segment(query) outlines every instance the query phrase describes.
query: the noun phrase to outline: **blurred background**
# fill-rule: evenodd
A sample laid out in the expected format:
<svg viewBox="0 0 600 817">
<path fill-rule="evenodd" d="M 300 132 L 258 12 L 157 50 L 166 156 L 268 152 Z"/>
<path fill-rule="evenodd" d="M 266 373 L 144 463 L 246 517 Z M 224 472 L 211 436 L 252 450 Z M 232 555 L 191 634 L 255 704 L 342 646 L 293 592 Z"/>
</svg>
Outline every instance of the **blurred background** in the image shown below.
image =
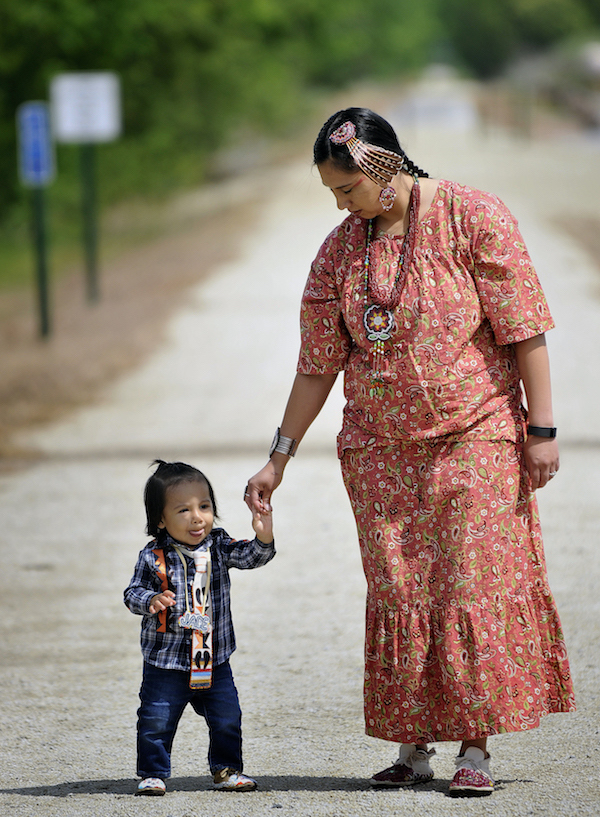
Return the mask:
<svg viewBox="0 0 600 817">
<path fill-rule="evenodd" d="M 406 95 L 405 117 L 429 115 L 410 94 L 411 83 L 426 72 L 443 70 L 476 83 L 477 116 L 482 131 L 498 125 L 534 139 L 545 129 L 575 128 L 596 135 L 600 129 L 600 0 L 302 0 L 28 0 L 0 0 L 0 367 L 0 454 L 10 429 L 51 417 L 65 406 L 88 400 L 98 385 L 146 352 L 157 335 L 161 310 L 150 302 L 157 292 L 161 304 L 234 248 L 236 234 L 248 225 L 248 205 L 273 166 L 309 149 L 317 128 L 337 104 L 348 104 L 348 88 L 361 86 L 363 99 Z M 77 275 L 81 252 L 79 156 L 73 145 L 56 145 L 57 177 L 46 193 L 54 330 L 51 339 L 41 344 L 35 328 L 30 192 L 18 180 L 15 112 L 27 100 L 47 100 L 50 81 L 60 72 L 110 70 L 120 77 L 123 112 L 123 135 L 96 152 L 102 263 L 110 268 L 100 305 L 84 308 Z M 164 263 L 152 278 L 135 248 L 163 237 L 160 249 L 172 262 L 167 282 Z M 204 239 L 195 269 L 173 257 L 185 246 L 181 230 L 192 229 Z M 256 170 L 248 190 L 226 184 Z"/>
</svg>

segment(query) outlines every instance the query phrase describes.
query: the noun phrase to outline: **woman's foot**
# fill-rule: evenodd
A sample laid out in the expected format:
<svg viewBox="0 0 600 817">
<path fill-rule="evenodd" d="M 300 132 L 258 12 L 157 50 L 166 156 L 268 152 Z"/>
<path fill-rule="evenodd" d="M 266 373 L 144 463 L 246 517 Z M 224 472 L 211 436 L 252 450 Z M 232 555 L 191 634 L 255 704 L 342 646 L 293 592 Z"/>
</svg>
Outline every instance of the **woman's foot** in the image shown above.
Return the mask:
<svg viewBox="0 0 600 817">
<path fill-rule="evenodd" d="M 490 795 L 494 788 L 494 782 L 489 770 L 490 757 L 482 749 L 472 746 L 465 750 L 464 754 L 455 759 L 456 771 L 449 788 L 450 794 L 457 796 L 471 796 Z"/>
<path fill-rule="evenodd" d="M 414 745 L 402 744 L 398 760 L 390 767 L 374 775 L 369 781 L 370 785 L 374 787 L 401 787 L 427 782 L 433 778 L 434 774 L 428 759 L 436 753 L 434 749 L 428 750 L 424 748 L 418 748 Z"/>
</svg>

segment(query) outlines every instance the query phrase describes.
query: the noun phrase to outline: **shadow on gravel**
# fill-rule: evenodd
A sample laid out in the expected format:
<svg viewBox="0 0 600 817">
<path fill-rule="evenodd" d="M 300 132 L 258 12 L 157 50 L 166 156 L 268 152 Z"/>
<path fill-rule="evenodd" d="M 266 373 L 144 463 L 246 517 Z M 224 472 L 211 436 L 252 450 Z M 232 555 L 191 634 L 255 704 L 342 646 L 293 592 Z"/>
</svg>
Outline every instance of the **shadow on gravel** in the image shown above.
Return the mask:
<svg viewBox="0 0 600 817">
<path fill-rule="evenodd" d="M 0 789 L 0 794 L 17 794 L 25 796 L 34 796 L 65 797 L 78 794 L 133 794 L 138 781 L 131 779 L 117 779 L 87 780 L 60 783 L 55 785 L 45 785 L 30 787 L 18 787 L 7 789 Z M 274 776 L 256 777 L 260 791 L 358 791 L 371 789 L 366 779 L 341 777 L 289 776 Z M 201 791 L 213 791 L 210 777 L 174 777 L 168 780 L 168 792 Z M 434 790 L 439 787 L 441 791 L 448 786 L 448 781 L 435 780 L 426 785 L 423 789 Z"/>
<path fill-rule="evenodd" d="M 78 794 L 134 794 L 138 780 L 128 779 L 104 779 L 102 780 L 86 780 L 62 783 L 51 786 L 20 787 L 0 790 L 0 794 L 16 794 L 26 796 L 66 797 Z M 318 777 L 300 776 L 258 777 L 259 791 L 353 791 L 369 788 L 367 781 L 353 778 Z M 200 778 L 194 777 L 174 777 L 168 780 L 168 792 L 214 791 L 209 776 Z"/>
<path fill-rule="evenodd" d="M 18 787 L 6 789 L 0 789 L 0 794 L 15 794 L 38 797 L 42 796 L 59 797 L 65 797 L 76 794 L 95 794 L 102 793 L 125 794 L 135 792 L 136 781 L 130 778 L 126 779 L 86 780 L 70 782 L 66 782 L 54 785 L 45 785 L 30 787 Z M 181 778 L 182 781 L 189 781 L 189 791 L 194 790 L 197 786 L 192 783 L 196 778 Z"/>
<path fill-rule="evenodd" d="M 260 792 L 277 791 L 281 792 L 296 791 L 371 791 L 375 793 L 389 791 L 389 788 L 373 789 L 366 779 L 341 777 L 291 776 L 273 776 L 257 777 Z M 23 787 L 0 789 L 0 794 L 14 794 L 37 797 L 65 797 L 78 794 L 134 794 L 137 780 L 130 779 L 119 779 L 86 780 L 62 783 L 50 786 Z M 173 777 L 168 782 L 168 792 L 191 792 L 214 791 L 209 777 Z M 433 792 L 448 795 L 449 780 L 437 778 L 412 791 Z M 496 782 L 496 791 L 502 790 L 508 784 L 534 782 L 527 780 L 505 780 Z"/>
</svg>

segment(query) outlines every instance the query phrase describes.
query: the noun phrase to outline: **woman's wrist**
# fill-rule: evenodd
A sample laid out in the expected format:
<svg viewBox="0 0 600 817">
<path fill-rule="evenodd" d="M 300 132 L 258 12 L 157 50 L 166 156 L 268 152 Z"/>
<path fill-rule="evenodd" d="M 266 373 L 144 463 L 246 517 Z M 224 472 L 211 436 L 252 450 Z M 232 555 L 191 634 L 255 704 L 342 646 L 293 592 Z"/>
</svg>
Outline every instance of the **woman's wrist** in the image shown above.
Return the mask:
<svg viewBox="0 0 600 817">
<path fill-rule="evenodd" d="M 291 458 L 290 455 L 283 454 L 275 450 L 270 457 L 270 462 L 272 466 L 275 473 L 279 475 L 283 475 L 284 470 Z"/>
<path fill-rule="evenodd" d="M 539 426 L 528 422 L 527 429 L 528 435 L 543 438 L 552 439 L 557 436 L 557 428 L 553 426 Z"/>
</svg>

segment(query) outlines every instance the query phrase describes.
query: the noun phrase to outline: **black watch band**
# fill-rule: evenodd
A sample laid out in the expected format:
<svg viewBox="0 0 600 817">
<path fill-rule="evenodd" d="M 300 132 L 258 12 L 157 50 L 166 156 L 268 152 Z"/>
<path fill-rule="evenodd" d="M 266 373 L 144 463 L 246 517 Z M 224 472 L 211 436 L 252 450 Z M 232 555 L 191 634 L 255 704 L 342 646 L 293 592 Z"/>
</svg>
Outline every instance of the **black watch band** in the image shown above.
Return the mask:
<svg viewBox="0 0 600 817">
<path fill-rule="evenodd" d="M 532 436 L 536 436 L 546 438 L 555 438 L 557 435 L 557 427 L 540 427 L 529 425 L 527 427 L 528 434 Z"/>
</svg>

